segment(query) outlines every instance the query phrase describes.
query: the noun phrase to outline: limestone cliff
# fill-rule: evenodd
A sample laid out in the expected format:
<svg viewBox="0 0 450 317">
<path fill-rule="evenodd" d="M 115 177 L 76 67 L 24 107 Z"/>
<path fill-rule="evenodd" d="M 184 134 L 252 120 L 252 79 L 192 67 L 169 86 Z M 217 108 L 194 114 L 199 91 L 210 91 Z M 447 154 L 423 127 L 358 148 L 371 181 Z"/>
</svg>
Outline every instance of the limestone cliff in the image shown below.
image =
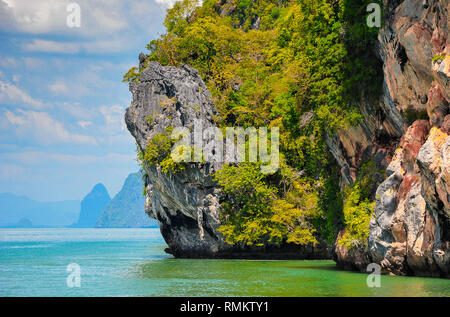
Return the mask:
<svg viewBox="0 0 450 317">
<path fill-rule="evenodd" d="M 218 215 L 219 202 L 217 195 L 217 189 L 210 175 L 218 167 L 206 164 L 201 166 L 193 164 L 182 173 L 164 173 L 158 165 L 144 167 L 147 175 L 146 184 L 146 204 L 145 209 L 148 215 L 158 220 L 162 234 L 169 247 L 168 252 L 178 256 L 189 254 L 201 256 L 202 254 L 215 253 L 226 246 L 222 238 L 215 232 L 219 224 Z M 205 127 L 212 126 L 213 117 L 216 113 L 207 90 L 197 71 L 187 66 L 179 68 L 171 67 L 164 67 L 153 61 L 141 73 L 138 80 L 131 83 L 130 88 L 133 98 L 131 105 L 127 110 L 125 118 L 128 129 L 135 138 L 139 147 L 145 152 L 149 140 L 158 133 L 163 133 L 167 127 L 185 127 L 192 128 L 196 119 L 202 120 Z M 175 102 L 167 107 L 162 104 L 169 99 Z M 145 118 L 152 118 L 151 122 Z"/>
<path fill-rule="evenodd" d="M 364 118 L 357 126 L 326 137 L 326 144 L 340 168 L 342 188 L 354 183 L 367 160 L 373 160 L 380 173 L 374 174 L 372 195 L 376 203 L 370 226 L 370 234 L 366 244 L 350 249 L 336 244 L 334 250 L 335 259 L 339 266 L 364 271 L 370 262 L 380 263 L 384 271 L 396 274 L 410 274 L 436 276 L 448 276 L 450 238 L 448 149 L 449 137 L 449 69 L 448 20 L 449 0 L 384 0 L 384 23 L 379 32 L 375 49 L 383 72 L 382 93 L 377 103 L 366 97 L 360 103 L 360 110 Z M 190 163 L 182 173 L 164 173 L 158 165 L 145 165 L 146 179 L 146 213 L 159 221 L 162 233 L 169 247 L 168 252 L 180 257 L 248 257 L 252 254 L 268 258 L 288 257 L 297 258 L 326 258 L 326 248 L 313 249 L 309 247 L 252 249 L 227 245 L 217 230 L 220 225 L 219 208 L 223 198 L 211 176 L 221 165 Z M 143 53 L 140 57 L 140 73 L 130 83 L 133 100 L 126 114 L 126 122 L 129 130 L 136 139 L 139 149 L 144 151 L 152 138 L 172 127 L 185 127 L 192 129 L 195 120 L 201 120 L 204 128 L 211 127 L 217 114 L 208 91 L 196 70 L 187 66 L 176 67 L 164 67 L 155 62 L 145 63 L 147 57 Z M 259 18 L 251 25 L 257 30 Z M 345 235 L 342 230 L 337 237 Z M 343 27 L 342 36 L 347 31 Z"/>
<path fill-rule="evenodd" d="M 192 257 L 273 258 L 325 258 L 329 256 L 325 246 L 313 247 L 293 246 L 256 248 L 233 246 L 226 243 L 221 233 L 217 230 L 220 225 L 219 209 L 222 197 L 220 189 L 211 176 L 222 165 L 217 163 L 190 163 L 182 172 L 164 172 L 159 165 L 145 165 L 146 181 L 146 211 L 149 216 L 158 220 L 162 234 L 169 247 L 166 251 L 178 257 Z M 165 132 L 168 127 L 187 127 L 192 132 L 195 120 L 200 120 L 204 129 L 214 126 L 214 116 L 218 114 L 211 100 L 211 95 L 196 70 L 188 66 L 184 65 L 179 68 L 163 66 L 156 62 L 150 62 L 146 68 L 143 64 L 146 57 L 141 55 L 140 73 L 137 79 L 129 84 L 133 99 L 131 105 L 126 111 L 125 120 L 129 131 L 135 138 L 139 148 L 144 152 L 149 142 L 156 134 Z"/>
<path fill-rule="evenodd" d="M 450 174 L 449 169 L 450 119 L 449 112 L 450 90 L 450 49 L 448 37 L 448 0 L 411 0 L 407 1 L 384 1 L 386 9 L 385 24 L 379 33 L 377 52 L 383 62 L 384 80 L 383 94 L 378 105 L 363 104 L 361 108 L 366 120 L 362 125 L 349 131 L 342 132 L 329 141 L 330 148 L 342 169 L 342 181 L 349 184 L 355 179 L 363 153 L 373 156 L 380 168 L 387 168 L 387 179 L 377 188 L 375 210 L 371 220 L 368 248 L 349 250 L 337 244 L 335 248 L 335 259 L 340 266 L 364 271 L 370 262 L 380 263 L 384 271 L 396 274 L 409 274 L 431 276 L 450 276 Z"/>
</svg>

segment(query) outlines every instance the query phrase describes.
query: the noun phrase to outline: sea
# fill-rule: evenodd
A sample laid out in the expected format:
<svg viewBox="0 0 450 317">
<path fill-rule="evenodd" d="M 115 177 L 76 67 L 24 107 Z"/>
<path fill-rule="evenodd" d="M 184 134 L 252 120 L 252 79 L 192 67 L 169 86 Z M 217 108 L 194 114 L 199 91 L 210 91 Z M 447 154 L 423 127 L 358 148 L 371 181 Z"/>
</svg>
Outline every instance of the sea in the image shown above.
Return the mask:
<svg viewBox="0 0 450 317">
<path fill-rule="evenodd" d="M 450 296 L 450 279 L 406 277 L 382 275 L 377 283 L 374 277 L 367 274 L 339 270 L 333 261 L 302 261 L 298 260 L 282 261 L 176 259 L 164 252 L 166 245 L 158 229 L 75 229 L 71 228 L 41 229 L 31 229 L 0 229 L 0 296 L 5 297 L 29 296 L 34 297 L 84 297 L 97 296 L 102 297 L 155 296 L 185 296 L 189 297 L 212 296 L 238 297 L 245 296 L 277 296 L 300 297 L 355 296 L 360 297 L 395 296 Z"/>
</svg>

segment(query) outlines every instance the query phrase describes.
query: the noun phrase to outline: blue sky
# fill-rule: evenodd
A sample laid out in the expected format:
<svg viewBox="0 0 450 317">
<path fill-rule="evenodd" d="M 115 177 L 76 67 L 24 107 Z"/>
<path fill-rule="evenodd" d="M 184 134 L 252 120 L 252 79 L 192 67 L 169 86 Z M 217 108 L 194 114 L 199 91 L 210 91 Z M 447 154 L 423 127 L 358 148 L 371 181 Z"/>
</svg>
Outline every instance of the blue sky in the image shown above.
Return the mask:
<svg viewBox="0 0 450 317">
<path fill-rule="evenodd" d="M 0 0 L 0 192 L 10 192 L 42 201 L 81 199 L 98 182 L 104 183 L 112 196 L 119 191 L 127 175 L 139 169 L 135 159 L 135 142 L 126 129 L 123 120 L 124 110 L 132 100 L 127 85 L 121 82 L 122 76 L 130 67 L 137 65 L 138 54 L 145 51 L 145 45 L 164 31 L 162 23 L 167 8 L 173 4 L 171 0 L 78 0 L 74 1 L 56 0 Z M 67 5 L 72 2 L 79 4 L 81 11 L 81 28 L 71 28 L 67 27 Z"/>
</svg>

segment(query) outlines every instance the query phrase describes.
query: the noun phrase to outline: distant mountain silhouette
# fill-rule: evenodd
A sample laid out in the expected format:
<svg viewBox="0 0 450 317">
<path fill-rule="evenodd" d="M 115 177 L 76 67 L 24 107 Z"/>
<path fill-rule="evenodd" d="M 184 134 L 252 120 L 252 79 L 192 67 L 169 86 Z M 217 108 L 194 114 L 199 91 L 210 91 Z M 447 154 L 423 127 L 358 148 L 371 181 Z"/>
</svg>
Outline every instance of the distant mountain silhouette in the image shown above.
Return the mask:
<svg viewBox="0 0 450 317">
<path fill-rule="evenodd" d="M 11 193 L 0 193 L 0 227 L 5 227 L 16 226 L 21 219 L 25 218 L 31 221 L 34 226 L 43 226 L 58 227 L 67 226 L 73 223 L 78 218 L 80 205 L 80 201 L 75 200 L 55 202 L 38 202 L 24 196 L 18 196 Z"/>
<path fill-rule="evenodd" d="M 148 217 L 144 210 L 145 198 L 142 194 L 143 183 L 139 173 L 135 173 L 128 176 L 120 192 L 106 206 L 99 218 L 96 224 L 96 227 L 109 228 L 126 228 L 149 227 L 157 227 L 158 225 L 157 221 Z"/>
<path fill-rule="evenodd" d="M 95 185 L 89 194 L 82 200 L 81 204 L 81 208 L 78 221 L 72 225 L 72 227 L 79 228 L 92 228 L 95 226 L 96 222 L 105 206 L 111 201 L 110 197 L 107 190 L 103 184 L 99 183 L 100 184 Z"/>
<path fill-rule="evenodd" d="M 30 219 L 26 218 L 22 218 L 16 225 L 15 227 L 20 228 L 29 228 L 33 227 L 32 221 Z"/>
</svg>

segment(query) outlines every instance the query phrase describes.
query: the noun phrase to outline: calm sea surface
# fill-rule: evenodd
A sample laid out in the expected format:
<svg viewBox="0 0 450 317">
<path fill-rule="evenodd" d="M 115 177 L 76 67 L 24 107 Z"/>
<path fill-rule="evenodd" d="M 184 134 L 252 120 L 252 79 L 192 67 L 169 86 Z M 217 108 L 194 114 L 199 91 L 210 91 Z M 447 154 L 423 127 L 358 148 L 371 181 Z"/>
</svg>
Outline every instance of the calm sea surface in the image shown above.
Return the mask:
<svg viewBox="0 0 450 317">
<path fill-rule="evenodd" d="M 235 260 L 199 260 L 175 259 L 164 253 L 165 244 L 158 229 L 0 229 L 0 296 L 450 296 L 450 280 L 426 278 L 381 276 L 381 288 L 368 288 L 366 283 L 367 275 L 337 270 L 333 261 L 257 261 Z M 81 287 L 68 287 L 66 282 L 68 275 L 67 266 L 72 263 L 78 264 L 81 269 Z"/>
</svg>

